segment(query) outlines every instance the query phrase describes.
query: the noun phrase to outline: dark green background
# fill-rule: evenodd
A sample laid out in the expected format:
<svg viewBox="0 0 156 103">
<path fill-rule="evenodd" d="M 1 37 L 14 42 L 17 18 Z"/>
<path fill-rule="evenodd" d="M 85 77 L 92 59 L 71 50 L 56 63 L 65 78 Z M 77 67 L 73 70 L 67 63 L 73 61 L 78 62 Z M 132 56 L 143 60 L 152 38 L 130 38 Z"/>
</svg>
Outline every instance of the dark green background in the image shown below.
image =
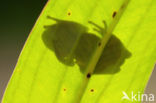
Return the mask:
<svg viewBox="0 0 156 103">
<path fill-rule="evenodd" d="M 19 55 L 26 40 L 26 39 L 32 28 L 35 23 L 35 22 L 44 6 L 46 4 L 47 0 L 2 0 L 0 3 L 0 100 L 1 102 L 2 95 L 9 79 L 12 73 L 16 63 Z"/>
<path fill-rule="evenodd" d="M 33 26 L 40 13 L 47 1 L 48 0 L 30 0 L 32 1 L 26 0 L 2 0 L 0 4 L 0 102 L 2 97 L 2 96 L 8 81 L 12 73 L 16 63 L 19 55 L 21 51 L 25 41 Z M 153 71 L 153 74 L 146 91 L 148 93 L 155 93 L 156 95 L 156 84 L 155 80 L 156 76 L 156 69 L 154 73 Z"/>
</svg>

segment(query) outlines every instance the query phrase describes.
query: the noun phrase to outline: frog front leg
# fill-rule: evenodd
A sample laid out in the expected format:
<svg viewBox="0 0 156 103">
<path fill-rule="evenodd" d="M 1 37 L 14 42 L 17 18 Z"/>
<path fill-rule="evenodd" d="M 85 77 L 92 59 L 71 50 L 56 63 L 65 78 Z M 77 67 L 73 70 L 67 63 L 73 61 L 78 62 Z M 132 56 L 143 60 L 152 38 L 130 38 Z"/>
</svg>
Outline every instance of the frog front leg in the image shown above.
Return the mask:
<svg viewBox="0 0 156 103">
<path fill-rule="evenodd" d="M 102 27 L 91 21 L 87 22 L 95 26 L 97 28 L 93 28 L 93 30 L 94 30 L 102 35 L 102 36 L 106 33 L 107 27 L 106 21 L 103 20 L 102 22 L 103 22 L 104 27 Z"/>
</svg>

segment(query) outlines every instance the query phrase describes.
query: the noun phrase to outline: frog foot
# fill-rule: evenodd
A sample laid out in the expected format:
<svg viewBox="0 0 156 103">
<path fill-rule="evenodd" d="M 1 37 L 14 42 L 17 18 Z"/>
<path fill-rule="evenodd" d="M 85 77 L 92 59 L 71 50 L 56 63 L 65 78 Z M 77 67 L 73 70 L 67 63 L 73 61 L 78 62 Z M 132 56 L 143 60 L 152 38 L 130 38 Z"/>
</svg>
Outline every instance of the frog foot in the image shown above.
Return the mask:
<svg viewBox="0 0 156 103">
<path fill-rule="evenodd" d="M 107 29 L 107 26 L 106 21 L 103 20 L 102 23 L 103 21 L 104 27 L 102 27 L 91 21 L 88 21 L 88 23 L 94 25 L 96 27 L 92 29 L 99 33 L 103 36 L 105 33 Z"/>
</svg>

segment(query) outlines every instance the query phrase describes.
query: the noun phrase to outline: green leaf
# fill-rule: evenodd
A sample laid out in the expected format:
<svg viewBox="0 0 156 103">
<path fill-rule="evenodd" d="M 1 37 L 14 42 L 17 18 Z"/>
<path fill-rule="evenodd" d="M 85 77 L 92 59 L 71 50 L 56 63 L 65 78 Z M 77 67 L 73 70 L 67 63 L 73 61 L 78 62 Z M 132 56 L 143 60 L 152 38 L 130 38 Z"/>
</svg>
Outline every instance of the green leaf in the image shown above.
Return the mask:
<svg viewBox="0 0 156 103">
<path fill-rule="evenodd" d="M 131 93 L 143 93 L 146 85 L 153 69 L 156 58 L 156 44 L 155 37 L 156 29 L 154 29 L 156 22 L 156 12 L 155 14 L 156 6 L 156 0 L 76 0 L 50 0 L 48 2 L 32 30 L 21 54 L 13 74 L 5 92 L 2 103 L 122 103 L 120 102 L 131 103 L 133 100 L 122 100 L 123 94 L 123 90 L 130 97 Z M 137 100 L 136 103 L 140 103 L 142 101 Z"/>
</svg>

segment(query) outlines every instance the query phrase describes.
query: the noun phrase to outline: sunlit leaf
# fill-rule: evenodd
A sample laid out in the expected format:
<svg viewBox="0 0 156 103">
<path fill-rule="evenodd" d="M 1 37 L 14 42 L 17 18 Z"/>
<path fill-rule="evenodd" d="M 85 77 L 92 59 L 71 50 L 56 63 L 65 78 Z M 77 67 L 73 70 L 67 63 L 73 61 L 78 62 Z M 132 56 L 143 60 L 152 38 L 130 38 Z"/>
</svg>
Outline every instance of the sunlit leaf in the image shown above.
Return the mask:
<svg viewBox="0 0 156 103">
<path fill-rule="evenodd" d="M 122 100 L 123 95 L 123 91 L 129 95 L 133 92 L 136 93 L 143 93 L 146 85 L 151 74 L 156 58 L 156 31 L 155 27 L 156 23 L 156 12 L 155 14 L 156 6 L 156 0 L 76 0 L 49 0 L 31 32 L 22 52 L 10 81 L 5 92 L 2 103 L 122 103 L 120 102 L 131 103 L 131 100 Z M 141 101 L 134 101 L 137 103 L 141 103 Z"/>
</svg>

